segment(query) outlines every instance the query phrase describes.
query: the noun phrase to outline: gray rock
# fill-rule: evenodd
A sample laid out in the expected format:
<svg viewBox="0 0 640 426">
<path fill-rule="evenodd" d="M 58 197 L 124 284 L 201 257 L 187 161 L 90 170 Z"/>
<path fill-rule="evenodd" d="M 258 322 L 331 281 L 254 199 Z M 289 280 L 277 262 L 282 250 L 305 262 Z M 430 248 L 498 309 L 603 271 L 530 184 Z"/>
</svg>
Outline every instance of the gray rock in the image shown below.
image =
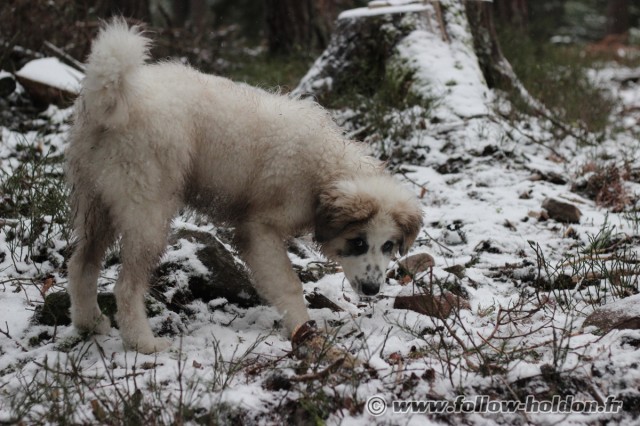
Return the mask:
<svg viewBox="0 0 640 426">
<path fill-rule="evenodd" d="M 582 213 L 577 207 L 572 204 L 559 201 L 551 198 L 548 198 L 543 201 L 542 206 L 547 212 L 549 217 L 559 222 L 568 223 L 579 223 Z"/>
<path fill-rule="evenodd" d="M 175 245 L 181 238 L 200 243 L 204 246 L 196 252 L 196 256 L 209 272 L 205 275 L 189 270 L 185 264 L 170 262 L 160 263 L 152 278 L 150 295 L 157 300 L 148 299 L 147 312 L 149 317 L 158 314 L 158 301 L 170 309 L 177 312 L 190 312 L 187 305 L 195 299 L 200 299 L 206 302 L 219 298 L 225 298 L 228 302 L 244 308 L 263 304 L 262 300 L 252 285 L 248 271 L 218 239 L 209 233 L 182 229 L 178 231 L 169 238 L 169 245 Z M 69 314 L 70 300 L 68 293 L 63 291 L 48 294 L 42 306 L 37 308 L 33 318 L 34 323 L 53 326 L 69 325 L 71 323 Z M 98 294 L 98 303 L 103 313 L 110 317 L 112 324 L 117 325 L 114 319 L 116 308 L 114 293 L 107 292 Z M 188 276 L 188 287 L 176 289 L 168 301 L 164 295 L 165 291 L 177 285 L 172 279 L 176 270 L 183 270 Z"/>
<path fill-rule="evenodd" d="M 177 308 L 193 299 L 200 299 L 206 302 L 218 298 L 226 298 L 228 302 L 244 308 L 264 304 L 251 282 L 249 272 L 245 266 L 214 236 L 206 232 L 181 229 L 170 237 L 169 244 L 176 244 L 180 239 L 184 239 L 201 244 L 205 246 L 196 252 L 196 256 L 209 272 L 205 275 L 195 274 L 191 271 L 187 271 L 189 278 L 188 286 L 190 294 L 176 292 L 177 300 L 172 300 L 168 303 L 175 303 Z M 183 268 L 183 265 L 171 263 L 163 263 L 158 269 L 155 282 L 151 284 L 161 288 L 171 284 L 169 272 L 173 270 Z"/>
<path fill-rule="evenodd" d="M 393 307 L 397 309 L 404 309 L 413 311 L 425 315 L 441 319 L 445 319 L 449 317 L 454 310 L 466 309 L 470 309 L 470 305 L 468 301 L 461 297 L 449 292 L 445 292 L 440 295 L 434 295 L 425 291 L 426 292 L 405 296 L 400 295 L 395 298 Z"/>
<path fill-rule="evenodd" d="M 634 295 L 623 299 L 617 300 L 596 309 L 584 320 L 583 327 L 594 326 L 605 333 L 615 329 L 640 329 L 640 295 Z"/>
</svg>

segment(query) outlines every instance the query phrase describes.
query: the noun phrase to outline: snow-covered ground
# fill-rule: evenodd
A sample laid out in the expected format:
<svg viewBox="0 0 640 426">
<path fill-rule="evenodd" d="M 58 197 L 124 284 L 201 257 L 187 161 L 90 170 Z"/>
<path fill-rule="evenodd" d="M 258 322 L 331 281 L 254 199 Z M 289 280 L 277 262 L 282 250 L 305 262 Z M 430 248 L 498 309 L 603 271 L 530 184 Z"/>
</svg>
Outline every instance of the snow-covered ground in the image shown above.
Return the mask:
<svg viewBox="0 0 640 426">
<path fill-rule="evenodd" d="M 611 122 L 624 128 L 598 145 L 583 146 L 570 137 L 558 142 L 539 120 L 511 123 L 485 115 L 493 97 L 477 87 L 449 96 L 451 111 L 474 111 L 415 132 L 403 149 L 424 152 L 424 162 L 402 165 L 398 177 L 423 200 L 426 224 L 410 254 L 429 253 L 436 259 L 432 277 L 423 272 L 414 279 L 439 292 L 446 288 L 469 299 L 470 309 L 461 309 L 445 321 L 393 307 L 396 295 L 413 293 L 414 285 L 393 277 L 375 300 L 360 302 L 339 271 L 303 285 L 307 294 L 317 290 L 344 309 L 336 314 L 328 309 L 311 310 L 311 318 L 337 328 L 338 344 L 350 348 L 366 365 L 353 370 L 318 374 L 288 355 L 291 345 L 279 328 L 279 315 L 270 305 L 243 309 L 221 300 L 189 303 L 189 315 L 160 307 L 151 321 L 155 331 L 173 337 L 173 347 L 159 354 L 145 355 L 124 351 L 117 330 L 83 341 L 70 326 L 40 326 L 31 321 L 35 310 L 43 301 L 43 295 L 62 290 L 67 279 L 61 266 L 66 240 L 54 232 L 52 238 L 41 241 L 52 255 L 35 262 L 15 236 L 32 225 L 29 221 L 3 220 L 0 235 L 0 422 L 40 419 L 38 411 L 58 410 L 73 423 L 101 423 L 113 420 L 108 402 L 166 406 L 158 423 L 168 422 L 179 406 L 193 408 L 192 421 L 211 411 L 210 421 L 259 424 L 314 421 L 314 414 L 332 424 L 365 425 L 377 422 L 387 424 L 579 424 L 628 424 L 640 414 L 640 331 L 616 330 L 604 335 L 593 327 L 581 328 L 586 317 L 600 304 L 617 300 L 606 280 L 553 292 L 540 286 L 556 284 L 560 272 L 580 279 L 597 270 L 579 271 L 571 269 L 588 255 L 598 264 L 624 246 L 632 268 L 637 264 L 638 224 L 629 213 L 613 213 L 571 190 L 573 182 L 582 177 L 585 164 L 615 163 L 640 171 L 638 152 L 640 122 L 633 112 L 640 108 L 640 85 L 632 82 L 623 86 L 610 83 L 614 77 L 632 71 L 611 66 L 593 76 L 608 85 L 621 104 Z M 392 400 L 451 401 L 462 395 L 468 401 L 485 394 L 493 400 L 525 399 L 528 393 L 542 400 L 558 395 L 603 402 L 611 395 L 626 402 L 621 413 L 558 413 L 546 414 L 450 413 L 441 414 L 393 413 Z M 70 111 L 50 107 L 40 120 L 57 123 L 58 132 L 44 135 L 36 131 L 24 133 L 1 129 L 0 168 L 9 175 L 21 166 L 26 146 L 53 157 L 64 150 Z M 543 201 L 549 197 L 576 205 L 583 213 L 579 224 L 566 225 L 541 216 Z M 164 258 L 190 265 L 187 270 L 202 268 L 195 254 L 199 245 L 182 239 L 170 247 Z M 177 218 L 173 226 L 215 234 L 215 227 L 187 215 Z M 106 267 L 100 279 L 100 291 L 111 291 L 119 268 L 117 264 Z M 607 252 L 585 251 L 603 233 L 619 243 Z M 311 249 L 304 258 L 290 254 L 293 263 L 303 269 L 325 261 Z M 464 80 L 458 63 L 439 61 L 438 74 Z M 389 405 L 381 416 L 373 416 L 375 395 Z M 637 274 L 617 277 L 638 292 Z M 640 194 L 640 184 L 626 181 L 628 194 Z M 640 315 L 640 308 L 626 303 L 625 308 Z M 469 100 L 483 98 L 482 104 L 469 105 Z M 419 45 L 408 43 L 406 49 L 419 49 Z M 71 400 L 72 411 L 63 412 Z"/>
</svg>

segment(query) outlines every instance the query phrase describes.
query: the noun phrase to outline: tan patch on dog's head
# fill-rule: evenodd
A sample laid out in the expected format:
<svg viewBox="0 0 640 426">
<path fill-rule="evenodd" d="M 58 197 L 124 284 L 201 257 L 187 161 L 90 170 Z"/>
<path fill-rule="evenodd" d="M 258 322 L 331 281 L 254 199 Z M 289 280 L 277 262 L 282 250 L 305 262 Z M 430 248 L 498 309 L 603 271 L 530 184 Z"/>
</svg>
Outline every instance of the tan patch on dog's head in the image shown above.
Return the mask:
<svg viewBox="0 0 640 426">
<path fill-rule="evenodd" d="M 357 187 L 353 182 L 345 181 L 341 181 L 320 194 L 318 206 L 316 210 L 315 237 L 316 241 L 322 244 L 340 235 L 349 231 L 349 229 L 359 227 L 365 224 L 378 212 L 379 208 L 377 200 L 368 194 L 359 192 Z"/>
<path fill-rule="evenodd" d="M 345 275 L 354 290 L 360 295 L 369 296 L 377 294 L 385 281 L 385 272 L 395 253 L 406 254 L 415 240 L 422 225 L 422 208 L 415 195 L 405 189 L 390 176 L 384 174 L 375 176 L 365 176 L 338 182 L 321 193 L 316 212 L 316 222 L 315 237 L 320 244 L 322 252 L 329 258 L 338 262 L 342 267 Z"/>
<path fill-rule="evenodd" d="M 368 176 L 338 182 L 320 194 L 318 206 L 316 212 L 315 237 L 318 242 L 322 244 L 339 236 L 344 236 L 357 229 L 362 228 L 378 214 L 384 212 L 392 217 L 402 235 L 399 251 L 402 255 L 406 254 L 414 242 L 422 225 L 422 208 L 415 195 L 405 189 L 394 179 L 386 174 L 377 176 Z"/>
<path fill-rule="evenodd" d="M 423 224 L 422 211 L 416 202 L 402 202 L 392 207 L 391 215 L 401 231 L 403 235 L 399 250 L 400 254 L 404 256 L 412 246 Z"/>
</svg>

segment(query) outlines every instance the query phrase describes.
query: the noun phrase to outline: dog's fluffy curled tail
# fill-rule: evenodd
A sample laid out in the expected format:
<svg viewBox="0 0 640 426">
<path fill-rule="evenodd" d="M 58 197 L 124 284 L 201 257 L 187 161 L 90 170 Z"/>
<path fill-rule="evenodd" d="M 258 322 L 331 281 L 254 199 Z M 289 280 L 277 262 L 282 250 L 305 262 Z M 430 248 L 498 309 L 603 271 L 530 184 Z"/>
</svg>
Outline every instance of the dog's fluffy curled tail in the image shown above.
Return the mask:
<svg viewBox="0 0 640 426">
<path fill-rule="evenodd" d="M 101 124 L 109 128 L 117 128 L 126 125 L 129 119 L 129 101 L 135 94 L 135 88 L 131 81 L 134 71 L 143 65 L 148 56 L 150 40 L 142 35 L 139 27 L 129 27 L 123 18 L 115 18 L 101 29 L 92 46 L 87 65 L 85 79 L 83 83 L 83 98 L 85 111 Z"/>
</svg>

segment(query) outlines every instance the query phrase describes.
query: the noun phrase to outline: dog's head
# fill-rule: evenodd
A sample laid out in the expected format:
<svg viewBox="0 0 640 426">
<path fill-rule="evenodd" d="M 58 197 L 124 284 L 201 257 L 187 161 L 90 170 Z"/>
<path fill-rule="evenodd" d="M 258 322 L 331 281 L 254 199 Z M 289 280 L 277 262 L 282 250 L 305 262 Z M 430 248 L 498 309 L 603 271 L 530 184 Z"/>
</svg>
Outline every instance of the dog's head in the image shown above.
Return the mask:
<svg viewBox="0 0 640 426">
<path fill-rule="evenodd" d="M 396 252 L 405 255 L 415 240 L 422 225 L 422 210 L 415 196 L 401 186 L 390 176 L 383 175 L 339 181 L 320 194 L 316 216 L 315 239 L 319 243 L 324 254 L 342 265 L 345 275 L 356 292 L 361 295 L 370 296 L 377 294 L 385 281 L 386 269 L 392 257 Z"/>
</svg>

